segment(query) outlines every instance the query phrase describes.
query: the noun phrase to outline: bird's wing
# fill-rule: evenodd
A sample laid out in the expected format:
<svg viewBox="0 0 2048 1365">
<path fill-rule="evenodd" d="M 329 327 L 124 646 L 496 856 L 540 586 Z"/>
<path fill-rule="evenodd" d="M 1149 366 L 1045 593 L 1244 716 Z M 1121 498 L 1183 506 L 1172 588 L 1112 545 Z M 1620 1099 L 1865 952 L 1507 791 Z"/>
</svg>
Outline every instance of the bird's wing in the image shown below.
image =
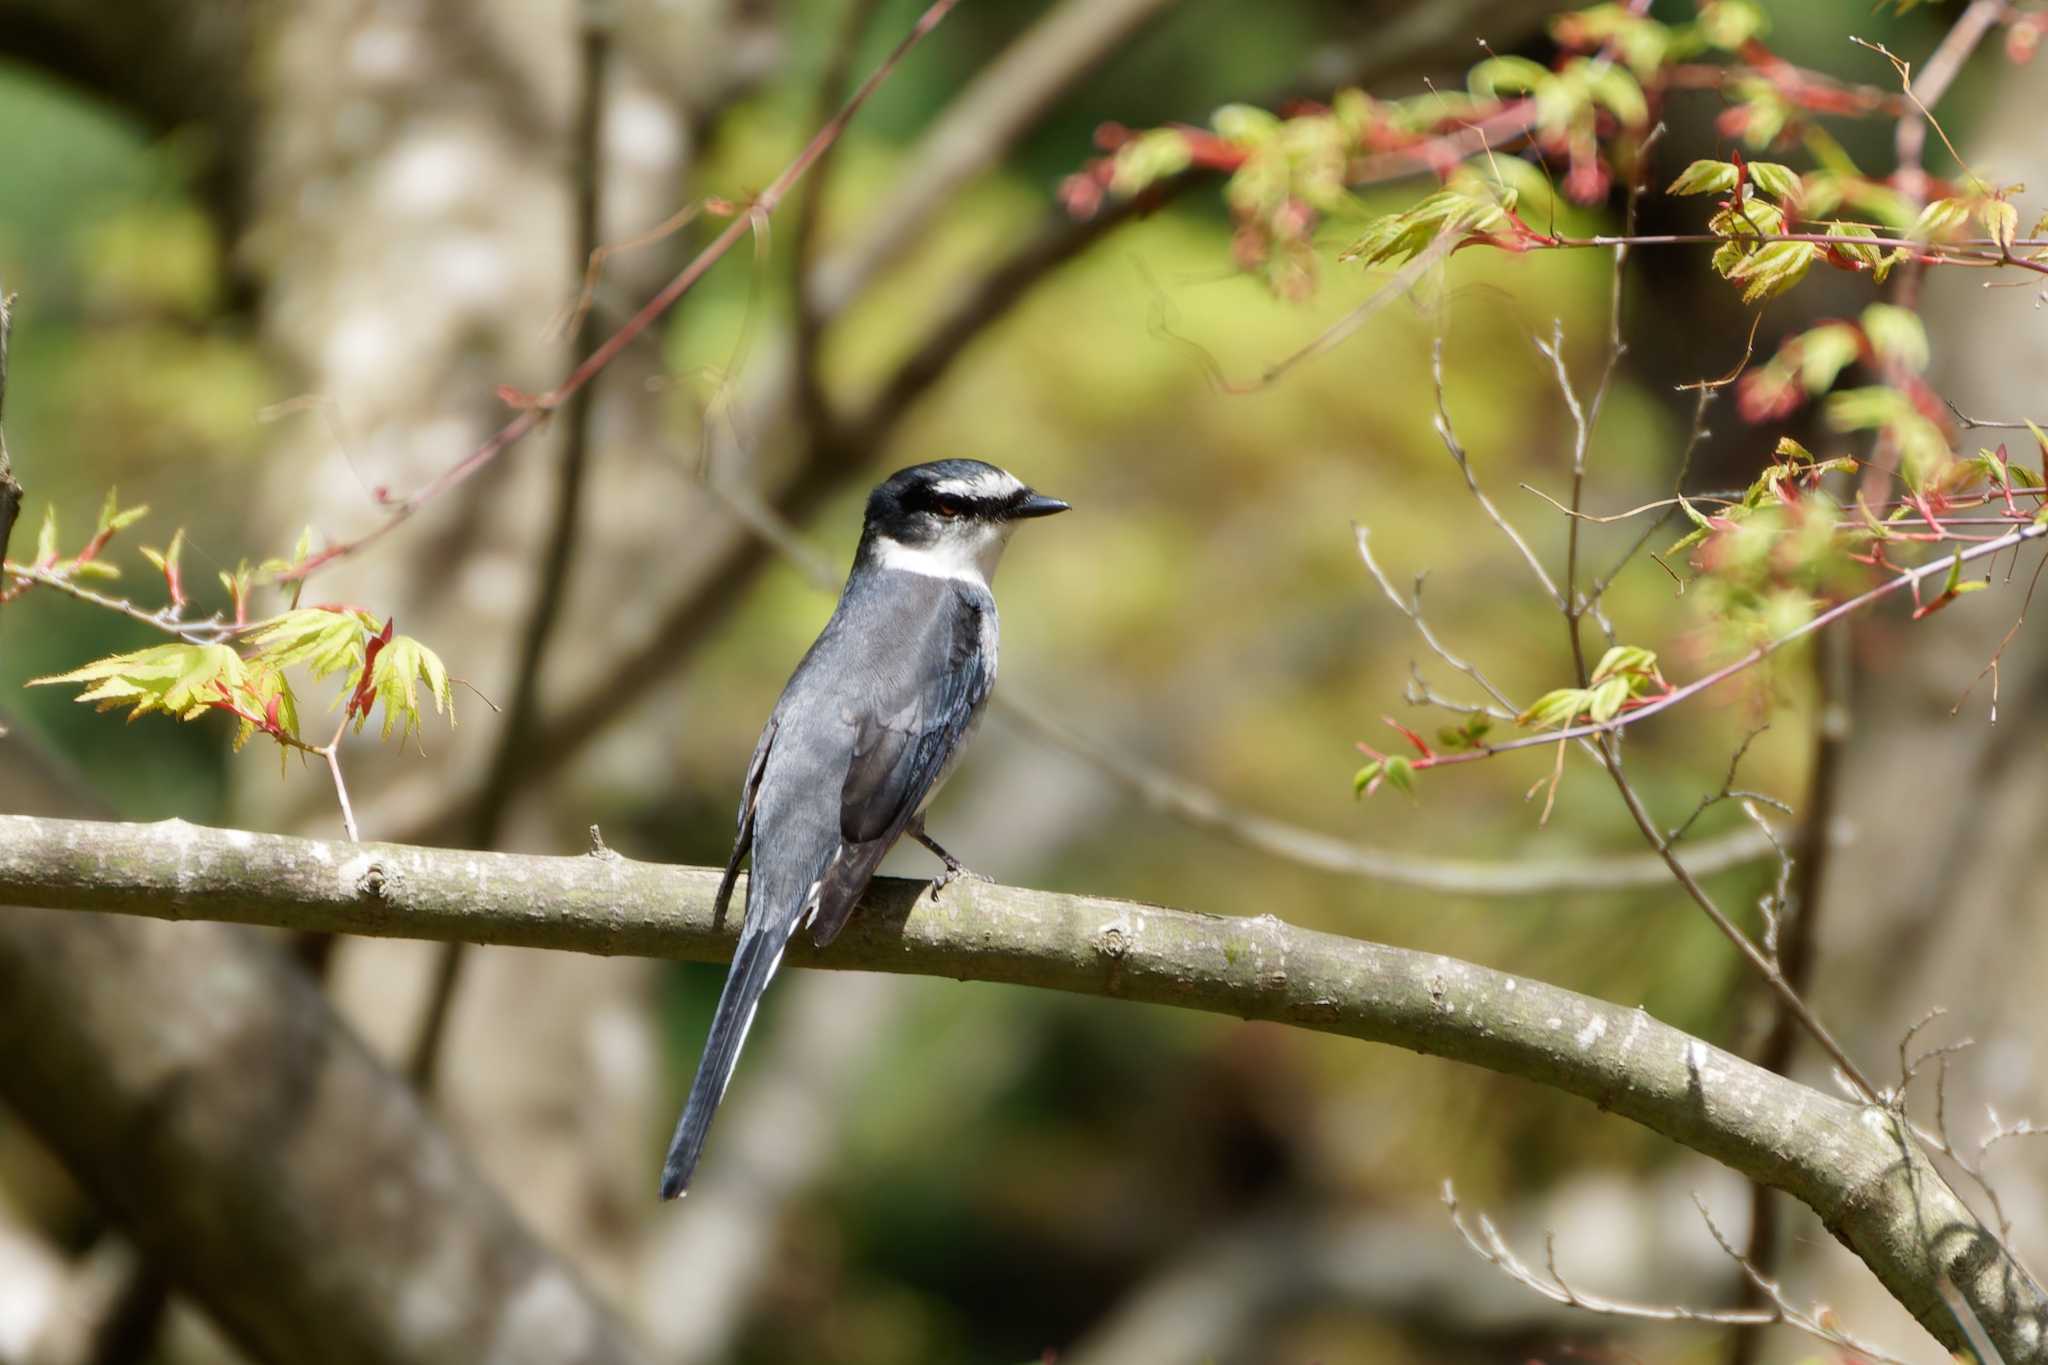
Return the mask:
<svg viewBox="0 0 2048 1365">
<path fill-rule="evenodd" d="M 840 800 L 841 845 L 824 876 L 811 926 L 814 941 L 823 946 L 836 936 L 885 855 L 918 814 L 988 698 L 995 676 L 994 602 L 985 591 L 949 585 L 923 636 L 898 654 L 904 665 L 885 679 L 872 707 L 856 721 L 853 748 Z M 934 659 L 945 661 L 935 672 L 926 669 Z"/>
<path fill-rule="evenodd" d="M 739 866 L 752 844 L 759 788 L 779 722 L 772 716 L 758 740 L 744 780 L 738 816 L 735 844 L 723 874 L 714 902 L 714 926 L 722 925 L 726 909 L 736 882 Z"/>
</svg>

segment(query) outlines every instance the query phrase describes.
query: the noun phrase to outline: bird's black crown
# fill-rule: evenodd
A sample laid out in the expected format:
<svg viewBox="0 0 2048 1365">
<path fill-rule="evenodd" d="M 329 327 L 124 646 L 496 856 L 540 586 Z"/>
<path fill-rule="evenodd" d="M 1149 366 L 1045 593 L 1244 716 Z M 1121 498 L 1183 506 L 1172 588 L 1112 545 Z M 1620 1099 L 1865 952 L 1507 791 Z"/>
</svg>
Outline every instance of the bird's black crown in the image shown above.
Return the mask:
<svg viewBox="0 0 2048 1365">
<path fill-rule="evenodd" d="M 866 532 L 910 543 L 927 542 L 944 524 L 968 520 L 998 522 L 1045 515 L 1066 509 L 1068 504 L 1039 494 L 1007 472 L 991 464 L 973 459 L 943 459 L 898 470 L 871 493 L 866 510 Z"/>
</svg>

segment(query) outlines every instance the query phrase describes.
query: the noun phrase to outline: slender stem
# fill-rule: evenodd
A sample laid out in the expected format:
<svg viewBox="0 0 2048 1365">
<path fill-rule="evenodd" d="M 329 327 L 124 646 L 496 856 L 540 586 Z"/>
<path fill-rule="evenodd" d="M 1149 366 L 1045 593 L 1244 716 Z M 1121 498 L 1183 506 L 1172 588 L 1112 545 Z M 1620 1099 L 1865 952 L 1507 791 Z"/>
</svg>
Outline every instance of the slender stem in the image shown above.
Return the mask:
<svg viewBox="0 0 2048 1365">
<path fill-rule="evenodd" d="M 360 842 L 359 832 L 338 757 L 339 736 L 336 740 L 319 750 L 326 762 L 335 788 L 347 836 L 351 843 Z"/>
<path fill-rule="evenodd" d="M 1725 915 L 1690 870 L 1682 863 L 1619 766 L 1611 760 L 1605 765 L 1638 828 L 1671 869 L 1672 874 L 1722 935 L 1730 941 L 1770 987 L 1785 1009 L 1804 1027 L 1869 1104 L 1879 1104 L 1879 1092 L 1787 980 L 1778 966 Z"/>
<path fill-rule="evenodd" d="M 1895 152 L 1899 169 L 1905 178 L 1904 190 L 1915 200 L 1925 199 L 1925 176 L 1922 168 L 1926 131 L 1931 118 L 1929 110 L 1944 95 L 1968 59 L 2010 7 L 2008 0 L 1974 0 L 1947 32 L 1916 78 L 1911 80 L 1905 93 L 1909 108 L 1901 113 L 1895 137 Z"/>
<path fill-rule="evenodd" d="M 151 610 L 124 599 L 115 598 L 84 587 L 68 576 L 37 566 L 4 563 L 0 571 L 19 585 L 43 586 L 196 644 L 217 643 L 228 636 L 241 633 L 249 628 L 222 621 L 218 617 L 200 621 L 188 621 L 180 618 L 174 605 Z"/>
<path fill-rule="evenodd" d="M 1468 454 L 1456 434 L 1448 411 L 1443 374 L 1444 333 L 1440 327 L 1432 344 L 1432 372 L 1436 409 L 1433 425 L 1435 431 L 1458 467 L 1470 493 L 1488 519 L 1515 548 L 1548 597 L 1562 610 L 1569 610 L 1569 599 L 1551 578 L 1540 559 L 1519 532 L 1501 513 L 1479 484 Z M 1365 535 L 1362 526 L 1359 531 L 1360 553 L 1365 554 Z"/>
</svg>

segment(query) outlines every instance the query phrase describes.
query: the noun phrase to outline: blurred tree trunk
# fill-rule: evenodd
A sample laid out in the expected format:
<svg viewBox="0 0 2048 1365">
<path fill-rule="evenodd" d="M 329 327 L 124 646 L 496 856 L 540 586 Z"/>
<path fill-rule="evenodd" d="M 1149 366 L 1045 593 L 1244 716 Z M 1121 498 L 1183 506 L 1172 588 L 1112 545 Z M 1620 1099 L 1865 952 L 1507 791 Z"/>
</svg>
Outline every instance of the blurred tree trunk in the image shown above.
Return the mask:
<svg viewBox="0 0 2048 1365">
<path fill-rule="evenodd" d="M 574 363 L 563 318 L 582 281 L 572 202 L 578 176 L 600 177 L 600 240 L 624 240 L 671 216 L 695 193 L 685 179 L 703 121 L 761 72 L 776 50 L 755 6 L 711 0 L 669 6 L 647 0 L 588 11 L 617 28 L 603 80 L 605 138 L 595 167 L 575 147 L 580 7 L 572 0 L 514 6 L 467 0 L 426 6 L 295 5 L 265 32 L 264 127 L 253 148 L 259 207 L 243 249 L 262 264 L 262 332 L 318 405 L 284 423 L 258 495 L 251 540 L 286 547 L 304 520 L 335 539 L 362 533 L 386 515 L 369 490 L 417 488 L 479 443 L 506 418 L 497 388 L 547 389 Z M 661 1059 L 646 1002 L 656 967 L 492 949 L 471 954 L 443 1044 L 436 1104 L 520 1209 L 612 1292 L 627 1292 L 650 1202 L 645 1170 Z M 375 549 L 318 580 L 316 598 L 366 603 L 431 643 L 488 698 L 509 701 L 557 497 L 561 418 Z M 607 665 L 601 641 L 664 585 L 714 509 L 691 492 L 648 386 L 665 373 L 658 344 L 631 349 L 601 377 L 592 416 L 580 538 L 572 554 L 561 627 L 538 686 L 543 713 L 567 676 Z M 330 977 L 335 998 L 388 1058 L 407 1056 L 419 1031 L 438 949 L 426 945 L 344 943 Z M 427 776 L 441 809 L 489 769 L 504 717 L 465 697 L 461 728 L 430 736 L 431 760 L 365 746 L 348 759 L 365 837 L 389 836 L 403 818 L 384 797 L 391 778 Z M 688 235 L 610 259 L 594 302 L 601 319 L 653 291 Z M 541 810 L 513 801 L 500 845 L 558 848 L 589 821 L 560 802 Z M 254 766 L 240 770 L 248 819 L 276 828 L 277 776 Z M 324 833 L 335 827 L 332 792 L 296 783 L 294 826 Z"/>
</svg>

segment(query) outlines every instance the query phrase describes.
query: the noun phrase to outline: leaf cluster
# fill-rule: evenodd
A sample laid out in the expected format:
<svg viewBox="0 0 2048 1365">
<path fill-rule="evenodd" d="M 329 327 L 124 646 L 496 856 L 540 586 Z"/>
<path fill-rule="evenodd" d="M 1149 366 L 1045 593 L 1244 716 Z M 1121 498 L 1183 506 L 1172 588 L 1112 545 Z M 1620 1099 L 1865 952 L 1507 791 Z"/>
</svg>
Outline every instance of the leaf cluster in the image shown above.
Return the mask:
<svg viewBox="0 0 2048 1365">
<path fill-rule="evenodd" d="M 1614 719 L 1631 702 L 1671 690 L 1659 671 L 1655 652 L 1638 646 L 1615 645 L 1605 653 L 1583 687 L 1558 688 L 1546 693 L 1516 717 L 1517 724 L 1536 729 L 1565 729 L 1582 717 L 1598 725 Z"/>
<path fill-rule="evenodd" d="M 28 686 L 69 685 L 81 688 L 76 700 L 107 710 L 125 710 L 129 720 L 160 713 L 187 722 L 218 710 L 237 718 L 234 746 L 238 751 L 259 731 L 286 749 L 320 749 L 301 733 L 299 703 L 288 670 L 300 671 L 315 681 L 338 677 L 342 685 L 334 703 L 359 733 L 381 707 L 383 737 L 411 738 L 419 732 L 427 703 L 453 723 L 452 679 L 435 651 L 358 608 L 341 606 L 292 607 L 267 619 L 245 624 L 245 608 L 253 588 L 308 553 L 311 531 L 303 536 L 292 560 L 274 559 L 218 575 L 235 609 L 236 626 L 186 622 L 180 613 L 188 603 L 180 560 L 185 539 L 181 528 L 164 548 L 142 547 L 141 555 L 162 575 L 171 604 L 154 614 L 113 603 L 182 637 L 171 642 L 105 657 L 63 673 L 31 679 Z M 55 510 L 45 512 L 34 567 L 66 580 L 119 577 L 119 568 L 101 556 L 114 535 L 142 520 L 146 507 L 123 508 L 110 492 L 89 541 L 76 554 L 63 555 Z"/>
</svg>

